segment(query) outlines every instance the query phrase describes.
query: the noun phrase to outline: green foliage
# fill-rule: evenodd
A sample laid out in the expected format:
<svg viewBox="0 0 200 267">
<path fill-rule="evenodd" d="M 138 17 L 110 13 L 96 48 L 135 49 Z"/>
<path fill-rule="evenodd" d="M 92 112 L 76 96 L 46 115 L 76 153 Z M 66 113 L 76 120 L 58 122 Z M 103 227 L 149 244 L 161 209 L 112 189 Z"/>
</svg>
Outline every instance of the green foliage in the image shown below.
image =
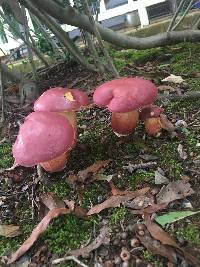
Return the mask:
<svg viewBox="0 0 200 267">
<path fill-rule="evenodd" d="M 50 250 L 54 253 L 62 254 L 66 253 L 67 250 L 72 249 L 79 248 L 81 244 L 89 238 L 92 231 L 93 226 L 93 222 L 92 220 L 88 221 L 85 221 L 78 218 L 72 215 L 66 215 L 68 216 L 63 216 L 56 219 L 53 222 L 50 226 L 47 231 L 43 236 L 43 240 L 47 240 L 50 247 Z"/>
<path fill-rule="evenodd" d="M 156 217 L 156 222 L 162 226 L 163 226 L 170 223 L 180 220 L 184 219 L 185 218 L 196 214 L 200 212 L 200 211 L 192 212 L 194 211 L 187 210 L 185 211 L 175 211 L 169 212 L 167 213 Z"/>
<path fill-rule="evenodd" d="M 10 145 L 6 143 L 2 143 L 1 145 L 0 143 L 0 168 L 7 168 L 11 166 L 13 161 L 11 149 L 11 146 Z"/>
</svg>

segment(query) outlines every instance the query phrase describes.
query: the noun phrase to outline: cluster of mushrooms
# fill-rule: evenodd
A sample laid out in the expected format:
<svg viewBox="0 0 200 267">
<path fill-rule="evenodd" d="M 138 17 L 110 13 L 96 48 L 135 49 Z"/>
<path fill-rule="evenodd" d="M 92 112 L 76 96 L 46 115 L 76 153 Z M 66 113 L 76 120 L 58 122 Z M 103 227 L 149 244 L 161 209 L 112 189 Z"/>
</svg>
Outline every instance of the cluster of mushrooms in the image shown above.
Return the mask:
<svg viewBox="0 0 200 267">
<path fill-rule="evenodd" d="M 88 96 L 83 92 L 77 89 L 69 89 L 59 87 L 52 88 L 43 93 L 36 101 L 34 105 L 34 111 L 26 117 L 25 121 L 21 126 L 16 140 L 13 146 L 13 155 L 17 164 L 27 167 L 31 167 L 38 164 L 44 168 L 47 172 L 56 172 L 64 169 L 69 156 L 77 141 L 77 128 L 76 111 L 84 107 L 90 106 L 90 102 Z M 94 104 L 101 107 L 105 107 L 112 112 L 111 123 L 113 131 L 119 136 L 125 136 L 132 133 L 140 120 L 144 122 L 146 131 L 150 136 L 155 136 L 161 131 L 162 127 L 160 116 L 162 112 L 161 108 L 153 104 L 157 97 L 157 88 L 151 81 L 136 77 L 137 78 L 121 78 L 109 81 L 96 88 L 93 97 Z"/>
</svg>

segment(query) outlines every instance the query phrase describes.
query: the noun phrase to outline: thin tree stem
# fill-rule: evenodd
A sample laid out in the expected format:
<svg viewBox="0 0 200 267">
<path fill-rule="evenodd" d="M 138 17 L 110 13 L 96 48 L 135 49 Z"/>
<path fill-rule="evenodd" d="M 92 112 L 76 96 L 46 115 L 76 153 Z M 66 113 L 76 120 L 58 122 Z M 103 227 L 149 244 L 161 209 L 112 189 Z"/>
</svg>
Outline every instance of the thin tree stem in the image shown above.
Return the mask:
<svg viewBox="0 0 200 267">
<path fill-rule="evenodd" d="M 171 31 L 171 30 L 178 15 L 178 14 L 182 7 L 185 1 L 186 0 L 181 0 L 181 1 L 176 11 L 173 16 L 171 21 L 168 27 L 167 32 Z"/>
<path fill-rule="evenodd" d="M 57 53 L 61 54 L 59 50 L 59 48 L 55 41 L 51 39 L 50 35 L 47 33 L 43 26 L 37 18 L 36 16 L 31 13 L 30 14 L 31 18 L 36 24 L 38 26 L 42 33 L 45 37 L 47 41 L 51 45 L 54 52 Z"/>
<path fill-rule="evenodd" d="M 95 71 L 95 66 L 92 66 L 94 65 L 88 63 L 86 59 L 83 57 L 78 49 L 73 43 L 66 33 L 54 19 L 49 16 L 45 13 L 44 12 L 40 12 L 39 9 L 35 8 L 35 7 L 32 2 L 28 0 L 24 0 L 25 3 L 27 8 L 36 16 L 37 16 L 40 21 L 47 25 L 47 26 L 52 32 L 59 40 L 63 45 L 66 49 L 66 51 L 70 52 L 71 54 L 75 59 L 77 61 L 87 68 L 88 69 Z"/>
<path fill-rule="evenodd" d="M 3 73 L 1 65 L 1 59 L 0 61 L 0 86 L 1 102 L 1 122 L 2 124 L 5 120 L 5 116 L 4 107 L 5 109 L 4 97 L 3 82 Z"/>
<path fill-rule="evenodd" d="M 29 32 L 29 36 L 32 43 L 32 45 L 34 49 L 34 51 L 37 51 L 37 53 L 36 53 L 38 57 L 41 61 L 42 62 L 44 63 L 45 67 L 49 67 L 49 64 L 45 58 L 41 52 L 40 54 L 40 52 L 37 48 L 37 46 L 34 39 Z"/>
<path fill-rule="evenodd" d="M 103 41 L 99 32 L 99 31 L 96 26 L 95 21 L 89 9 L 88 3 L 87 0 L 81 0 L 82 3 L 85 10 L 86 14 L 88 17 L 90 21 L 93 28 L 94 33 L 100 45 L 108 63 L 111 71 L 115 77 L 119 77 L 119 74 L 113 63 L 113 62 L 107 50 L 104 45 Z"/>
<path fill-rule="evenodd" d="M 183 14 L 176 24 L 173 26 L 171 30 L 174 31 L 181 23 L 184 19 L 185 17 L 188 13 L 193 3 L 193 0 L 191 0 L 188 6 Z"/>
<path fill-rule="evenodd" d="M 198 28 L 200 24 L 200 15 L 192 26 L 192 29 L 198 29 Z"/>
</svg>

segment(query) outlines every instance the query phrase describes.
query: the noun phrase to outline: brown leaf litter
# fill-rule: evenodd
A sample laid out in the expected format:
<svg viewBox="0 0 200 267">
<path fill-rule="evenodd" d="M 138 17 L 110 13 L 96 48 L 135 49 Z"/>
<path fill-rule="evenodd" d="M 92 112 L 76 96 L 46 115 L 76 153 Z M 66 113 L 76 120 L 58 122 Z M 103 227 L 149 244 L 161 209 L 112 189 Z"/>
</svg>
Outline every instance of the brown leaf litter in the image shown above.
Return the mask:
<svg viewBox="0 0 200 267">
<path fill-rule="evenodd" d="M 72 255 L 77 257 L 82 256 L 88 255 L 91 251 L 95 250 L 101 246 L 103 244 L 108 245 L 110 242 L 110 229 L 106 226 L 104 226 L 104 227 L 100 229 L 100 233 L 88 246 L 78 249 L 67 252 L 67 255 Z"/>
<path fill-rule="evenodd" d="M 117 207 L 121 204 L 122 204 L 132 199 L 142 195 L 144 195 L 151 189 L 148 187 L 135 191 L 127 191 L 129 192 L 125 195 L 114 195 L 112 196 L 108 199 L 101 203 L 94 206 L 88 211 L 87 215 L 97 214 L 101 212 L 102 210 L 110 208 Z"/>
<path fill-rule="evenodd" d="M 188 253 L 182 248 L 172 239 L 168 233 L 163 230 L 160 226 L 151 220 L 151 216 L 152 215 L 144 213 L 144 218 L 145 224 L 149 232 L 154 239 L 159 240 L 162 244 L 170 246 L 175 248 L 182 252 L 187 260 L 189 260 L 193 265 L 191 266 L 200 266 L 200 262 L 192 255 Z"/>
<path fill-rule="evenodd" d="M 95 179 L 95 177 L 94 175 L 98 173 L 104 168 L 112 161 L 110 160 L 106 160 L 102 161 L 98 161 L 85 169 L 80 171 L 76 174 L 74 175 L 70 175 L 70 176 L 66 178 L 66 181 L 71 184 L 74 184 L 75 182 L 79 182 L 83 183 L 90 179 L 94 180 L 97 179 L 97 175 Z M 94 176 L 94 179 L 91 178 Z"/>
<path fill-rule="evenodd" d="M 175 263 L 177 263 L 177 258 L 175 250 L 173 248 L 161 243 L 153 238 L 149 233 L 145 225 L 141 223 L 139 223 L 135 225 L 135 228 L 136 236 L 140 241 L 147 249 L 149 251 L 153 254 L 158 255 L 160 255 L 167 258 L 170 262 Z"/>
<path fill-rule="evenodd" d="M 10 260 L 9 258 L 8 264 L 15 262 L 16 260 L 29 250 L 29 249 L 35 242 L 38 238 L 47 228 L 52 219 L 53 219 L 61 215 L 65 215 L 70 213 L 70 210 L 66 208 L 57 208 L 50 210 L 48 213 L 42 220 L 34 229 L 31 234 L 29 238 L 25 240 L 25 241 L 20 247 L 14 254 L 13 253 Z"/>
<path fill-rule="evenodd" d="M 0 224 L 0 236 L 8 237 L 13 238 L 11 237 L 15 237 L 21 234 L 20 227 L 15 225 L 10 225 Z"/>
<path fill-rule="evenodd" d="M 190 183 L 187 182 L 183 180 L 180 180 L 178 181 L 171 182 L 167 185 L 162 187 L 162 188 L 158 194 L 156 195 L 156 199 L 158 204 L 164 203 L 168 203 L 176 200 L 184 198 L 193 194 L 195 193 L 191 187 Z"/>
</svg>

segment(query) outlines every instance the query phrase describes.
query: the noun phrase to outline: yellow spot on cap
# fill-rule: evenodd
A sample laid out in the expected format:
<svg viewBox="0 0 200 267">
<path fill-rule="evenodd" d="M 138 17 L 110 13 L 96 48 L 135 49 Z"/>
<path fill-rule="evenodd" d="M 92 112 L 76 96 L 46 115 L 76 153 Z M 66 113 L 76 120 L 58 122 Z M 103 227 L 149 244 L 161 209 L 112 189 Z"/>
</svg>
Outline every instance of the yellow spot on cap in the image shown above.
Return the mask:
<svg viewBox="0 0 200 267">
<path fill-rule="evenodd" d="M 71 101 L 75 101 L 75 98 L 74 100 L 73 96 L 71 92 L 68 92 L 64 94 L 65 99 Z"/>
</svg>

